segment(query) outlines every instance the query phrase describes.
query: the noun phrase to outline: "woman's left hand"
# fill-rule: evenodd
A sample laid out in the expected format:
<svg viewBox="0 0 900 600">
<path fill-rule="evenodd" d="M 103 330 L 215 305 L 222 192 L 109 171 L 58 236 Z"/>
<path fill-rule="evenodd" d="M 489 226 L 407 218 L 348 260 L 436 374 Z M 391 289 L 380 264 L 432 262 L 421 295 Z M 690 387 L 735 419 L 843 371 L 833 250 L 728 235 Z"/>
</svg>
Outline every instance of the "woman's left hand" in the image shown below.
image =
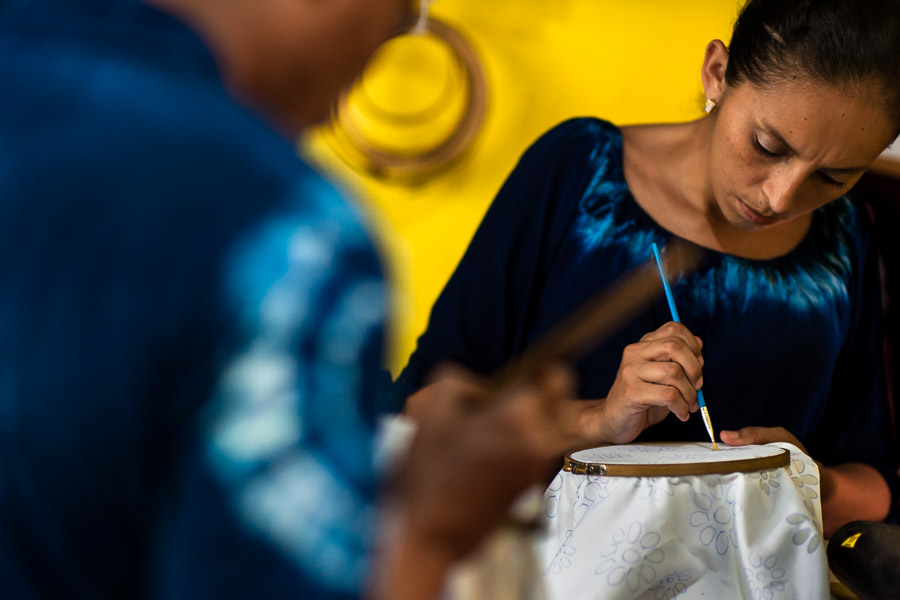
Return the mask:
<svg viewBox="0 0 900 600">
<path fill-rule="evenodd" d="M 884 519 L 890 507 L 891 495 L 889 488 L 883 476 L 873 466 L 862 463 L 844 463 L 825 467 L 820 461 L 815 461 L 819 468 L 819 477 L 823 522 L 823 530 L 826 537 L 830 537 L 836 530 L 848 522 L 857 520 L 880 521 Z M 809 453 L 796 437 L 782 427 L 746 427 L 736 431 L 721 431 L 720 436 L 723 442 L 732 446 L 778 442 L 786 442 L 796 446 L 808 456 Z"/>
<path fill-rule="evenodd" d="M 735 431 L 726 430 L 720 431 L 720 439 L 726 444 L 730 446 L 742 446 L 754 444 L 764 444 L 776 442 L 780 442 L 789 443 L 799 448 L 803 453 L 808 454 L 807 450 L 801 442 L 792 434 L 783 427 L 746 427 Z"/>
</svg>

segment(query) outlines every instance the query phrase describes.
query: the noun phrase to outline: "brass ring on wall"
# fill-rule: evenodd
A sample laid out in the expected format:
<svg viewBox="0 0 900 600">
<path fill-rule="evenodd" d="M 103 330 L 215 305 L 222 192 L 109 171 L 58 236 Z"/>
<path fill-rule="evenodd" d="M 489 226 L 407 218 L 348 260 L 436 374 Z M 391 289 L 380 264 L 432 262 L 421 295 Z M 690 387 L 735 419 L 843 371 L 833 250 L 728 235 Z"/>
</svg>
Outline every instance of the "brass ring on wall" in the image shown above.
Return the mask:
<svg viewBox="0 0 900 600">
<path fill-rule="evenodd" d="M 431 35 L 447 46 L 456 65 L 463 74 L 466 91 L 462 114 L 450 133 L 424 149 L 414 152 L 404 152 L 386 147 L 367 136 L 360 125 L 352 118 L 350 107 L 350 90 L 342 94 L 333 112 L 327 141 L 340 159 L 351 168 L 384 180 L 406 183 L 420 183 L 434 177 L 449 168 L 461 158 L 477 136 L 485 117 L 487 100 L 487 86 L 480 60 L 466 38 L 455 28 L 433 17 L 428 20 L 425 33 L 412 35 Z M 395 112 L 384 109 L 363 95 L 363 103 L 375 118 L 399 126 L 424 123 L 440 115 L 441 103 L 449 94 L 452 84 L 448 79 L 436 101 L 412 113 Z"/>
</svg>

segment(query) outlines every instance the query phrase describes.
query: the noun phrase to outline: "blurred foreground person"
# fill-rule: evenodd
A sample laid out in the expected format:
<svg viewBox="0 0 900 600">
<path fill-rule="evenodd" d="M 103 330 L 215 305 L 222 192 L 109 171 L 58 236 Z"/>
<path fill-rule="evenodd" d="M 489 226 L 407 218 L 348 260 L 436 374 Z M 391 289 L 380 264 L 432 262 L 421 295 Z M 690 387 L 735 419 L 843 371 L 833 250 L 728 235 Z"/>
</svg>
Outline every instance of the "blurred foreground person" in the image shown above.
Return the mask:
<svg viewBox="0 0 900 600">
<path fill-rule="evenodd" d="M 493 394 L 462 371 L 446 372 L 444 402 L 437 402 L 383 495 L 372 461 L 375 377 L 381 367 L 386 296 L 382 272 L 359 217 L 334 188 L 296 157 L 292 139 L 302 128 L 327 116 L 334 96 L 355 77 L 375 48 L 411 18 L 409 0 L 153 0 L 0 0 L 0 353 L 0 598 L 63 598 L 428 598 L 438 594 L 448 566 L 475 547 L 521 491 L 546 471 L 547 459 L 578 437 L 565 410 L 573 385 L 566 369 L 552 368 Z"/>
</svg>

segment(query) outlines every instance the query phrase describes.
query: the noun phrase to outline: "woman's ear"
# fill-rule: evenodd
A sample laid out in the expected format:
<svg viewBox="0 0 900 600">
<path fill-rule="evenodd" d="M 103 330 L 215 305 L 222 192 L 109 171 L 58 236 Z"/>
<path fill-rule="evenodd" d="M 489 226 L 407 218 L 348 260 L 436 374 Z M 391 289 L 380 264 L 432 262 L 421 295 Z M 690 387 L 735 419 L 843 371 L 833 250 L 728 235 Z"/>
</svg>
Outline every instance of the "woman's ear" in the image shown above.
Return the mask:
<svg viewBox="0 0 900 600">
<path fill-rule="evenodd" d="M 721 40 L 716 39 L 710 42 L 706 47 L 701 76 L 706 98 L 718 102 L 724 94 L 725 88 L 725 76 L 729 55 L 728 51 L 724 44 Z"/>
</svg>

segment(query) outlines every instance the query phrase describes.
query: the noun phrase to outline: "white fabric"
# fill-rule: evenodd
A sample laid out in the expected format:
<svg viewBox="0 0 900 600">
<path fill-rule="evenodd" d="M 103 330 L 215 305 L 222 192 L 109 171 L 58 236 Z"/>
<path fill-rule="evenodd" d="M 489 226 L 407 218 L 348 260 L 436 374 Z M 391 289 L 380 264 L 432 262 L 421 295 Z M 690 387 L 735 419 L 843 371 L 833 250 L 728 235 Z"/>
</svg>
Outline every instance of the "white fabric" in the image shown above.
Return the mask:
<svg viewBox="0 0 900 600">
<path fill-rule="evenodd" d="M 533 532 L 509 525 L 498 529 L 488 538 L 479 550 L 458 565 L 450 574 L 442 600 L 546 600 L 547 596 L 543 588 Z"/>
<path fill-rule="evenodd" d="M 823 543 L 818 468 L 812 460 L 791 444 L 772 444 L 792 451 L 790 466 L 760 472 L 678 477 L 605 477 L 559 472 L 544 495 L 549 535 L 538 543 L 547 594 L 551 600 L 658 600 L 678 598 L 830 599 L 826 555 Z"/>
</svg>

